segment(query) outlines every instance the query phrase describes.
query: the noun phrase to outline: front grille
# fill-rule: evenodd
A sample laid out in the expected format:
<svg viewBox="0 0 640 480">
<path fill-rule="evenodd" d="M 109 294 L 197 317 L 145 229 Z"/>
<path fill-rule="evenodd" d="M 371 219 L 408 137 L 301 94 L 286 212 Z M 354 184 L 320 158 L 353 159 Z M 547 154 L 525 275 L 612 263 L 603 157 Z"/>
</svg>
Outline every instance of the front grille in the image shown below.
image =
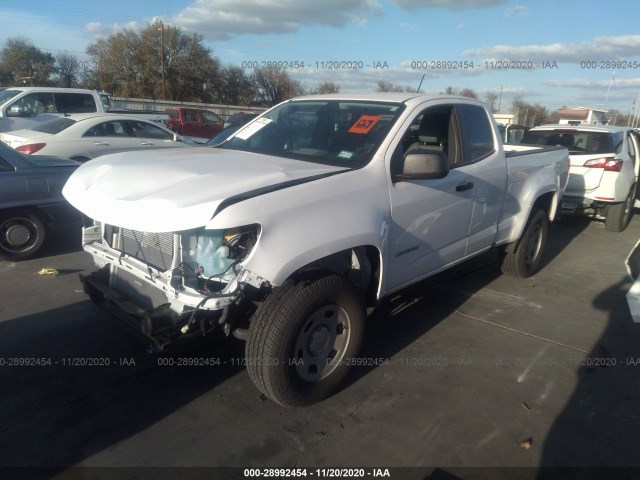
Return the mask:
<svg viewBox="0 0 640 480">
<path fill-rule="evenodd" d="M 174 246 L 174 234 L 170 232 L 168 233 L 158 233 L 144 232 L 106 225 L 105 232 L 105 239 L 111 247 L 133 257 L 162 271 L 168 270 L 171 266 L 173 258 Z M 113 243 L 114 233 L 121 233 L 121 248 L 116 248 Z"/>
</svg>

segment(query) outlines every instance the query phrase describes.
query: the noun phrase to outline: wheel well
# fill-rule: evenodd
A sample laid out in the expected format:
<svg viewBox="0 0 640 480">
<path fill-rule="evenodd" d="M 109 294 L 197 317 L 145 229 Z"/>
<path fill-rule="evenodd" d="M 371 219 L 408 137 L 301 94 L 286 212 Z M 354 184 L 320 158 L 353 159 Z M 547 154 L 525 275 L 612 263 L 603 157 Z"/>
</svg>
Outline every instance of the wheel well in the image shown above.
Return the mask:
<svg viewBox="0 0 640 480">
<path fill-rule="evenodd" d="M 364 245 L 337 252 L 317 260 L 307 265 L 294 273 L 293 278 L 300 278 L 310 271 L 319 270 L 329 271 L 347 277 L 356 287 L 362 291 L 363 297 L 367 306 L 375 305 L 380 281 L 381 269 L 380 252 L 377 247 L 370 245 Z"/>
<path fill-rule="evenodd" d="M 557 197 L 555 192 L 549 192 L 540 196 L 535 202 L 532 208 L 539 208 L 545 211 L 550 220 L 552 220 L 556 213 L 557 209 Z"/>
<path fill-rule="evenodd" d="M 46 224 L 53 222 L 53 219 L 49 213 L 45 210 L 38 208 L 34 206 L 28 206 L 26 207 L 12 208 L 4 210 L 0 210 L 0 215 L 4 216 L 11 215 L 18 215 L 33 214 L 38 216 L 42 222 Z"/>
</svg>

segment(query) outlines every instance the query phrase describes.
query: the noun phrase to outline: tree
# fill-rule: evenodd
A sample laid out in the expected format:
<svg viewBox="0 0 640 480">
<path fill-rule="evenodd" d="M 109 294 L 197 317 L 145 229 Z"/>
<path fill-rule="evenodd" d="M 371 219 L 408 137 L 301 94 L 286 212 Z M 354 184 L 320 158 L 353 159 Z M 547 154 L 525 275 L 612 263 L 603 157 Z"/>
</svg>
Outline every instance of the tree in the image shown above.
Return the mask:
<svg viewBox="0 0 640 480">
<path fill-rule="evenodd" d="M 485 96 L 485 101 L 489 107 L 491 112 L 493 113 L 497 113 L 497 109 L 496 104 L 499 98 L 498 94 L 494 92 L 487 92 Z"/>
<path fill-rule="evenodd" d="M 51 76 L 55 69 L 55 60 L 53 56 L 35 47 L 30 41 L 23 37 L 15 37 L 7 40 L 0 54 L 0 79 L 2 83 L 13 84 L 25 84 L 35 86 L 46 86 L 51 84 Z"/>
<path fill-rule="evenodd" d="M 293 97 L 304 93 L 304 88 L 300 82 L 291 78 L 284 68 L 270 67 L 255 68 L 250 78 L 254 90 L 258 101 L 263 104 L 271 106 Z"/>
<path fill-rule="evenodd" d="M 459 93 L 459 95 L 470 98 L 478 99 L 478 96 L 474 90 L 470 88 L 463 88 Z"/>
<path fill-rule="evenodd" d="M 406 85 L 393 84 L 392 82 L 385 80 L 378 80 L 374 89 L 375 92 L 409 92 L 407 93 L 415 92 L 415 89 L 413 87 Z"/>
<path fill-rule="evenodd" d="M 81 73 L 81 66 L 76 56 L 65 52 L 57 55 L 56 58 L 56 71 L 58 79 L 58 84 L 63 87 L 77 87 L 79 83 L 79 77 Z"/>
<path fill-rule="evenodd" d="M 319 94 L 327 94 L 338 93 L 340 92 L 340 88 L 339 84 L 332 82 L 321 82 L 313 92 Z"/>
<path fill-rule="evenodd" d="M 458 89 L 451 86 L 449 86 L 441 93 L 448 95 L 459 95 L 471 98 L 476 98 L 477 100 L 478 96 L 474 90 L 470 88 L 465 88 L 461 90 Z"/>
<path fill-rule="evenodd" d="M 87 53 L 91 56 L 100 87 L 120 96 L 146 98 L 162 98 L 164 90 L 167 99 L 183 101 L 210 101 L 219 95 L 221 86 L 220 63 L 218 59 L 212 56 L 210 49 L 202 45 L 202 36 L 198 34 L 185 34 L 179 27 L 165 26 L 160 21 L 151 23 L 138 32 L 131 29 L 125 29 L 88 46 Z M 165 76 L 164 88 L 161 80 L 163 63 Z"/>
<path fill-rule="evenodd" d="M 515 115 L 515 123 L 527 126 L 532 127 L 546 123 L 549 121 L 550 113 L 546 107 L 538 103 L 536 104 L 530 104 L 524 100 L 522 96 L 515 96 L 512 102 L 512 108 Z"/>
<path fill-rule="evenodd" d="M 255 95 L 250 79 L 246 74 L 244 69 L 236 66 L 229 66 L 222 70 L 222 80 L 219 97 L 222 103 L 233 105 L 250 105 Z"/>
</svg>

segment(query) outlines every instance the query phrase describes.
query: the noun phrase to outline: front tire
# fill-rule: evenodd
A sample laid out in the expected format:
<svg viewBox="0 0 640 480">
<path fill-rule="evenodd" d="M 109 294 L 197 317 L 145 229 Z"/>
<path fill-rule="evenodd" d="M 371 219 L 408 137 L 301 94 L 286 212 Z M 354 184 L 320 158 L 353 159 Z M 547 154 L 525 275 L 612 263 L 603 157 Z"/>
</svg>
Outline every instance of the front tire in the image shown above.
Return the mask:
<svg viewBox="0 0 640 480">
<path fill-rule="evenodd" d="M 632 216 L 636 193 L 636 185 L 634 182 L 625 201 L 621 203 L 619 203 L 609 206 L 605 219 L 605 226 L 606 230 L 616 232 L 621 232 L 625 230 L 630 222 Z"/>
<path fill-rule="evenodd" d="M 326 274 L 296 283 L 290 280 L 272 292 L 260 305 L 252 319 L 246 349 L 246 364 L 251 380 L 264 395 L 279 404 L 287 407 L 308 405 L 322 400 L 333 394 L 347 374 L 361 345 L 365 316 L 365 310 L 359 294 L 346 279 L 338 275 Z"/>
<path fill-rule="evenodd" d="M 0 212 L 0 259 L 7 261 L 19 261 L 30 257 L 34 255 L 39 251 L 43 244 L 45 239 L 45 227 L 40 217 L 35 213 L 27 211 Z"/>
<path fill-rule="evenodd" d="M 541 267 L 548 231 L 548 221 L 546 211 L 535 207 L 531 212 L 529 219 L 521 238 L 516 242 L 507 245 L 504 252 L 504 257 L 502 263 L 502 272 L 508 275 L 521 278 L 526 278 L 535 274 Z"/>
</svg>

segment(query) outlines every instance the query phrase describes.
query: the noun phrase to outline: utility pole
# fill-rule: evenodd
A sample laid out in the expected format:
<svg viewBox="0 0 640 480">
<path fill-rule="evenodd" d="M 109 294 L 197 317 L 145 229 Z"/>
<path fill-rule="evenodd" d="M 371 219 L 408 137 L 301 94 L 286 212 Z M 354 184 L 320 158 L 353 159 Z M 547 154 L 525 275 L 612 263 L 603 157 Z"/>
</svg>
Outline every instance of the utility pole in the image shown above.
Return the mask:
<svg viewBox="0 0 640 480">
<path fill-rule="evenodd" d="M 164 26 L 162 21 L 160 21 L 160 37 L 161 59 L 161 67 L 162 89 L 162 100 L 166 99 L 165 75 L 164 51 Z"/>
<path fill-rule="evenodd" d="M 501 105 L 503 90 L 504 86 L 502 85 L 501 84 L 499 100 L 498 106 L 497 113 L 500 113 Z"/>
</svg>

